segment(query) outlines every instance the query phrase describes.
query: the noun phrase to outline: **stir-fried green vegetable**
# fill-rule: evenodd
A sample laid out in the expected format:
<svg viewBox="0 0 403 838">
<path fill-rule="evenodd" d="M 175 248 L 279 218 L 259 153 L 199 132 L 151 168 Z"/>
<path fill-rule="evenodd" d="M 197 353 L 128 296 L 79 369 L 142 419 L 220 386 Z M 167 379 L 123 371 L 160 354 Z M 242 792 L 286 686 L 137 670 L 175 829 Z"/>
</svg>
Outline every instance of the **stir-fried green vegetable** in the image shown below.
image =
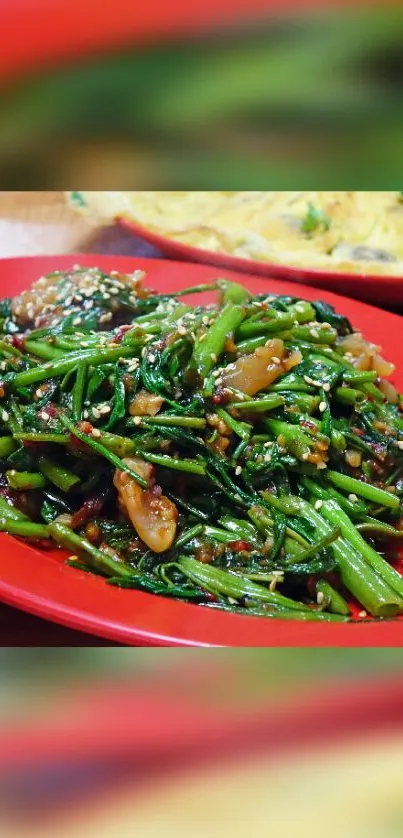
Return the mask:
<svg viewBox="0 0 403 838">
<path fill-rule="evenodd" d="M 403 613 L 403 579 L 386 550 L 387 538 L 399 544 L 403 469 L 403 421 L 401 396 L 381 376 L 393 369 L 329 304 L 270 294 L 251 295 L 243 286 L 222 280 L 174 294 L 157 294 L 144 287 L 141 272 L 129 275 L 77 268 L 42 278 L 32 291 L 4 302 L 0 354 L 0 531 L 32 541 L 54 543 L 70 550 L 69 565 L 107 578 L 107 583 L 262 617 L 325 621 L 391 617 Z M 193 290 L 201 293 L 215 289 L 219 298 L 215 304 L 184 305 L 181 298 Z"/>
</svg>

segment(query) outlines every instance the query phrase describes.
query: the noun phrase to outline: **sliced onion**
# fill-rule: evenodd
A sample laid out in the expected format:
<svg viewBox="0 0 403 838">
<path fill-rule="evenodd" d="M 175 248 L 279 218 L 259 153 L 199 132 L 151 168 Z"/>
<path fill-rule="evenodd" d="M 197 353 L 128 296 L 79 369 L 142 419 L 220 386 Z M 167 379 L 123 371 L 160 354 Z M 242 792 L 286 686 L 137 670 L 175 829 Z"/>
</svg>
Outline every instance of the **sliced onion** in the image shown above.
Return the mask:
<svg viewBox="0 0 403 838">
<path fill-rule="evenodd" d="M 389 403 L 396 404 L 398 401 L 399 396 L 397 391 L 395 387 L 388 381 L 383 378 L 379 384 L 379 388 L 386 398 Z"/>
<path fill-rule="evenodd" d="M 130 403 L 129 410 L 130 415 L 135 416 L 154 416 L 159 412 L 164 401 L 162 397 L 156 394 L 153 394 L 142 388 L 136 395 L 132 402 Z"/>
<path fill-rule="evenodd" d="M 166 551 L 171 547 L 176 535 L 178 512 L 175 504 L 162 494 L 156 493 L 156 488 L 143 490 L 127 472 L 116 470 L 114 477 L 114 484 L 118 492 L 120 505 L 130 519 L 139 537 L 153 552 L 160 553 Z M 137 458 L 127 458 L 122 461 L 142 477 L 150 482 L 153 474 L 153 466 Z"/>
<path fill-rule="evenodd" d="M 301 362 L 302 358 L 301 353 L 296 351 L 284 358 L 284 344 L 281 339 L 275 338 L 258 348 L 251 354 L 242 356 L 222 373 L 222 383 L 224 387 L 231 387 L 251 396 L 266 388 L 280 376 Z"/>
</svg>

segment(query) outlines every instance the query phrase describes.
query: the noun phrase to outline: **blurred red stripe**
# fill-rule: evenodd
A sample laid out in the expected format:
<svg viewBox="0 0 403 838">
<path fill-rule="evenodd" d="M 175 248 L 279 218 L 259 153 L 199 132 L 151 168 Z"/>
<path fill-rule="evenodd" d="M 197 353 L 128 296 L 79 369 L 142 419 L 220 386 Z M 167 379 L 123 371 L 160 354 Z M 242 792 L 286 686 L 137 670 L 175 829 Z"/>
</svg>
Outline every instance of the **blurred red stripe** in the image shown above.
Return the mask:
<svg viewBox="0 0 403 838">
<path fill-rule="evenodd" d="M 325 9 L 339 6 L 365 3 L 365 0 L 266 0 L 205 0 L 201 3 L 178 0 L 171 2 L 138 3 L 133 0 L 105 0 L 101 3 L 90 0 L 11 0 L 0 0 L 1 49 L 0 54 L 0 82 L 6 83 L 10 78 L 53 63 L 75 58 L 83 54 L 168 38 L 190 36 L 204 30 L 224 24 L 236 23 L 246 18 L 250 21 L 264 14 L 283 13 L 306 9 Z"/>
<path fill-rule="evenodd" d="M 294 691 L 283 697 L 270 697 L 258 707 L 228 708 L 205 708 L 200 704 L 187 702 L 174 695 L 172 689 L 164 696 L 161 683 L 151 690 L 128 687 L 113 688 L 100 684 L 98 688 L 75 694 L 32 723 L 10 725 L 0 733 L 0 771 L 14 771 L 62 759 L 148 758 L 157 760 L 170 755 L 174 761 L 186 757 L 199 760 L 217 754 L 254 751 L 269 747 L 274 752 L 320 741 L 340 741 L 366 734 L 399 728 L 403 722 L 403 678 L 384 675 L 384 680 L 367 679 L 354 683 L 331 684 L 322 689 L 301 688 L 296 702 Z"/>
</svg>

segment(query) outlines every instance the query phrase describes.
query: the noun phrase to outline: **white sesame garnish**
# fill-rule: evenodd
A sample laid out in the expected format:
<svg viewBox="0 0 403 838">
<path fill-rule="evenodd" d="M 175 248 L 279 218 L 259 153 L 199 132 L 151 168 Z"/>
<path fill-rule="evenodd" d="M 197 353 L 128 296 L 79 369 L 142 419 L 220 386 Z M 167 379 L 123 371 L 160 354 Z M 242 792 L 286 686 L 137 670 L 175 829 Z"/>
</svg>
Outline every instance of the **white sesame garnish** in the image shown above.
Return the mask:
<svg viewBox="0 0 403 838">
<path fill-rule="evenodd" d="M 109 289 L 109 293 L 114 295 L 118 295 L 119 293 L 119 289 L 116 287 L 110 287 Z"/>
<path fill-rule="evenodd" d="M 4 422 L 7 422 L 9 419 L 9 414 L 6 410 L 2 410 L 1 417 Z"/>
<path fill-rule="evenodd" d="M 263 447 L 272 447 L 274 443 L 272 442 L 274 441 L 267 441 L 265 442 Z"/>
<path fill-rule="evenodd" d="M 280 358 L 279 358 L 276 356 L 272 356 L 271 360 L 274 364 L 279 365 L 281 362 Z"/>
<path fill-rule="evenodd" d="M 155 363 L 156 357 L 153 353 L 150 353 L 148 356 L 148 360 L 151 364 Z"/>
<path fill-rule="evenodd" d="M 38 398 L 41 398 L 43 394 L 43 390 L 42 392 L 41 388 L 37 388 L 39 389 L 36 389 L 35 394 Z"/>
<path fill-rule="evenodd" d="M 81 341 L 80 344 L 81 347 L 86 348 L 90 345 L 89 344 L 87 341 Z"/>
<path fill-rule="evenodd" d="M 319 337 L 319 332 L 314 328 L 313 328 L 309 330 L 312 337 L 317 338 Z"/>
<path fill-rule="evenodd" d="M 44 421 L 46 422 L 50 420 L 50 415 L 45 411 L 43 411 L 39 413 L 40 418 Z"/>
<path fill-rule="evenodd" d="M 309 452 L 304 452 L 302 455 L 302 459 L 305 461 L 307 461 L 309 456 Z"/>
<path fill-rule="evenodd" d="M 304 381 L 308 384 L 313 385 L 314 383 L 313 379 L 308 376 L 309 375 L 304 375 L 303 377 Z"/>
<path fill-rule="evenodd" d="M 187 331 L 185 327 L 186 326 L 180 325 L 177 330 L 179 335 L 186 335 Z"/>
<path fill-rule="evenodd" d="M 88 410 L 84 410 L 83 412 L 83 416 L 86 420 L 87 418 L 88 420 L 89 414 Z"/>
<path fill-rule="evenodd" d="M 223 383 L 223 378 L 221 377 L 217 377 L 215 382 L 216 386 L 221 386 Z"/>
<path fill-rule="evenodd" d="M 322 413 L 326 410 L 327 406 L 326 402 L 322 401 L 321 401 L 319 405 L 319 412 Z"/>
<path fill-rule="evenodd" d="M 324 502 L 320 499 L 319 499 L 315 501 L 314 507 L 317 511 L 318 510 L 322 507 L 323 503 Z"/>
<path fill-rule="evenodd" d="M 318 605 L 322 605 L 324 602 L 324 596 L 323 592 L 319 591 L 317 594 L 317 603 Z"/>
<path fill-rule="evenodd" d="M 107 322 L 111 320 L 112 318 L 112 313 L 110 312 L 108 312 L 100 316 L 99 321 L 101 323 Z"/>
<path fill-rule="evenodd" d="M 323 461 L 317 463 L 317 468 L 318 470 L 322 470 L 326 468 L 326 463 Z"/>
<path fill-rule="evenodd" d="M 403 440 L 399 440 L 397 443 L 397 447 L 402 450 L 403 450 Z"/>
<path fill-rule="evenodd" d="M 141 420 L 142 421 L 140 416 L 135 416 L 133 419 L 133 424 L 137 426 L 139 426 L 141 424 Z"/>
<path fill-rule="evenodd" d="M 352 493 L 351 492 L 348 496 L 349 501 L 353 503 L 356 503 L 358 500 L 358 498 L 356 494 Z"/>
<path fill-rule="evenodd" d="M 215 353 L 211 353 L 210 358 L 211 356 L 211 359 L 215 364 L 217 360 L 217 357 Z"/>
<path fill-rule="evenodd" d="M 0 369 L 3 371 L 5 371 L 7 367 L 7 363 L 4 361 L 3 360 L 0 364 Z"/>
<path fill-rule="evenodd" d="M 101 436 L 101 432 L 99 429 L 95 428 L 93 428 L 91 432 L 91 436 L 95 438 L 100 438 Z"/>
<path fill-rule="evenodd" d="M 363 618 L 367 616 L 367 612 L 364 610 L 363 610 L 358 613 L 358 616 Z"/>
<path fill-rule="evenodd" d="M 330 384 L 327 382 L 326 381 L 323 385 L 323 388 L 324 392 L 329 392 L 330 390 Z M 319 385 L 320 387 L 320 382 Z"/>
<path fill-rule="evenodd" d="M 93 407 L 91 413 L 92 411 L 92 414 L 95 419 L 99 419 L 101 415 L 101 414 L 97 407 Z"/>
<path fill-rule="evenodd" d="M 111 409 L 112 408 L 108 405 L 104 405 L 99 408 L 99 411 L 102 416 L 103 415 L 110 413 Z"/>
<path fill-rule="evenodd" d="M 73 326 L 81 325 L 82 319 L 81 317 L 76 317 L 73 321 Z"/>
<path fill-rule="evenodd" d="M 238 465 L 235 470 L 235 474 L 238 475 L 240 475 L 242 472 L 242 467 L 239 465 Z"/>
<path fill-rule="evenodd" d="M 271 460 L 271 455 L 270 453 L 266 453 L 264 456 L 264 461 L 266 462 L 270 462 Z"/>
</svg>

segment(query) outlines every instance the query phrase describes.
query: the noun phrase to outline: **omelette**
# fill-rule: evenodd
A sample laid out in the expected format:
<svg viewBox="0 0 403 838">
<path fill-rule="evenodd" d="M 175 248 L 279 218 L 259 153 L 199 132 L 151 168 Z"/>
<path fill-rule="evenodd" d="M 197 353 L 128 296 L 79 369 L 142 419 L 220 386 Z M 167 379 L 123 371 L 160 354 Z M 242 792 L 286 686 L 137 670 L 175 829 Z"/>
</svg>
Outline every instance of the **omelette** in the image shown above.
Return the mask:
<svg viewBox="0 0 403 838">
<path fill-rule="evenodd" d="M 132 221 L 149 231 L 175 241 L 212 252 L 279 265 L 323 270 L 369 274 L 403 275 L 403 193 L 390 191 L 326 192 L 256 191 L 232 192 L 218 191 L 168 192 L 145 191 L 119 192 L 69 192 L 69 200 L 82 211 L 106 221 L 121 217 Z"/>
</svg>

